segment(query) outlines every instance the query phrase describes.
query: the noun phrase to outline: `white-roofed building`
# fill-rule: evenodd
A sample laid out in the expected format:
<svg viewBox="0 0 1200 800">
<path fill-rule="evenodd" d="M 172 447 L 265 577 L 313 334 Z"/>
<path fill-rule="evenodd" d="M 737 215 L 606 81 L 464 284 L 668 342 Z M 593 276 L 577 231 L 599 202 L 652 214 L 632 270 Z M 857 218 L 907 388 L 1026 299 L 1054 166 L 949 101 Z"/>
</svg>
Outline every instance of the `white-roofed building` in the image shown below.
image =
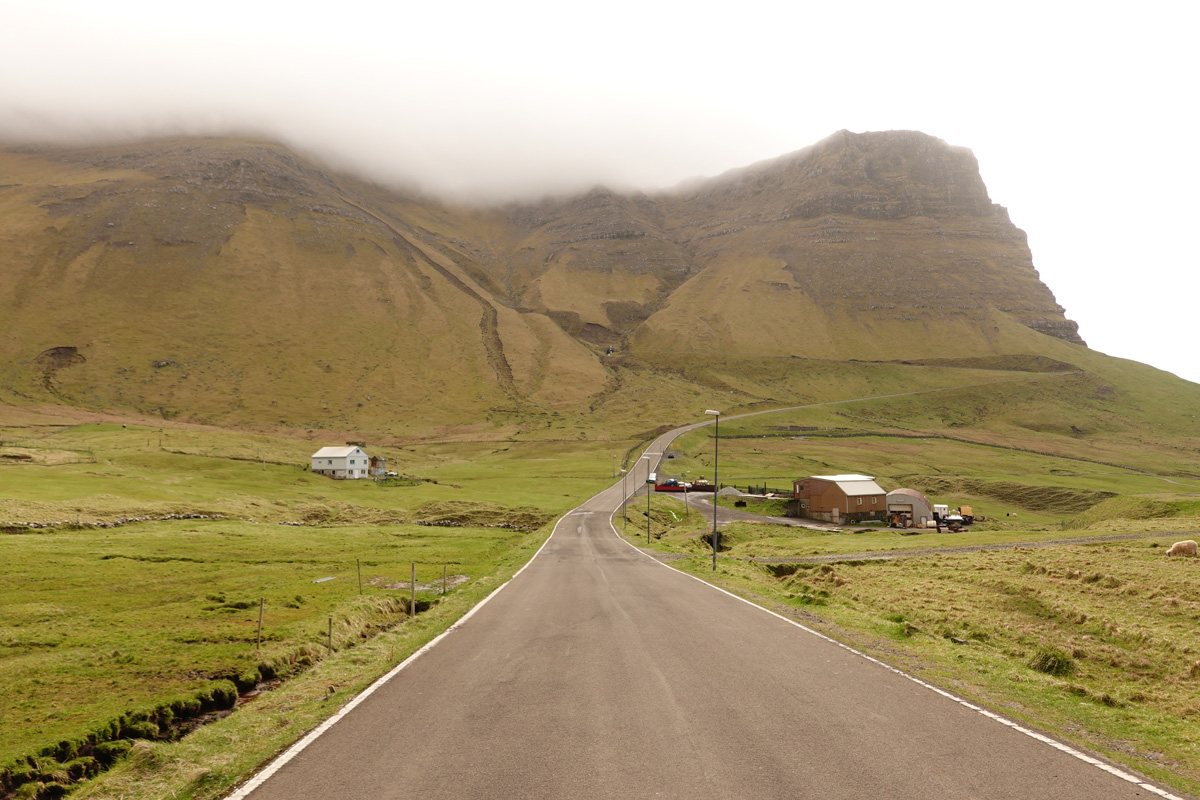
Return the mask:
<svg viewBox="0 0 1200 800">
<path fill-rule="evenodd" d="M 311 456 L 311 472 L 338 479 L 361 479 L 370 477 L 371 457 L 359 446 L 342 446 L 340 447 L 323 447 Z"/>
<path fill-rule="evenodd" d="M 878 485 L 873 477 L 856 474 L 840 474 L 838 475 L 812 476 L 794 481 L 794 508 L 797 516 L 813 518 L 835 523 L 886 519 L 886 502 L 887 492 Z"/>
</svg>

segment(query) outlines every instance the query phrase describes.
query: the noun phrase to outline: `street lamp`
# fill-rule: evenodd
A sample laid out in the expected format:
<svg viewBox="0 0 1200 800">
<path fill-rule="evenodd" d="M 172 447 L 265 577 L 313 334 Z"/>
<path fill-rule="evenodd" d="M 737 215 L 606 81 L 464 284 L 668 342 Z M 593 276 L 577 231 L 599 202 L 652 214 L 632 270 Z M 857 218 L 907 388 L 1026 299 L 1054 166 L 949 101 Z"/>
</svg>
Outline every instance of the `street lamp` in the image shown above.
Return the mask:
<svg viewBox="0 0 1200 800">
<path fill-rule="evenodd" d="M 621 470 L 622 482 L 622 505 L 623 527 L 624 531 L 627 527 L 627 503 L 626 484 L 627 470 L 623 467 Z"/>
<path fill-rule="evenodd" d="M 647 487 L 646 491 L 647 497 L 647 510 L 646 514 L 647 526 L 647 544 L 650 545 L 650 496 L 652 492 L 651 486 L 652 482 L 650 475 L 650 460 L 649 456 L 643 456 L 642 459 L 647 462 L 647 474 L 646 481 Z"/>
<path fill-rule="evenodd" d="M 708 409 L 703 413 L 714 416 L 714 470 L 713 485 L 714 489 L 713 500 L 713 517 L 712 550 L 713 557 L 712 568 L 715 572 L 717 556 L 719 535 L 717 527 L 717 499 L 719 486 L 718 475 L 719 453 L 719 423 L 720 411 Z"/>
</svg>

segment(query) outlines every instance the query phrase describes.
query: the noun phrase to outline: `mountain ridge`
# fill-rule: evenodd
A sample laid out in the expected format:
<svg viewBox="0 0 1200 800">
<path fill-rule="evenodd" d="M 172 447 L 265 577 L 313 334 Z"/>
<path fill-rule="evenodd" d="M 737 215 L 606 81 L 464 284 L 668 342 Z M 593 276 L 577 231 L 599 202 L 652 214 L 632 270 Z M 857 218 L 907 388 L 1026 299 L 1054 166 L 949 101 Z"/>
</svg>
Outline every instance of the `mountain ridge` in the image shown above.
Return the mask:
<svg viewBox="0 0 1200 800">
<path fill-rule="evenodd" d="M 840 133 L 805 149 L 718 176 L 683 191 L 621 194 L 599 186 L 579 195 L 484 207 L 455 206 L 337 173 L 271 142 L 230 139 L 177 139 L 97 147 L 22 148 L 0 152 L 0 238 L 10 256 L 2 262 L 0 395 L 12 402 L 62 402 L 208 420 L 255 421 L 299 427 L 377 425 L 387 418 L 443 415 L 451 421 L 499 419 L 501 408 L 527 415 L 568 415 L 600 405 L 636 406 L 631 387 L 671 365 L 670 350 L 839 360 L 968 359 L 1028 353 L 1073 360 L 1041 336 L 1082 346 L 1076 327 L 1037 275 L 1024 233 L 989 199 L 972 153 L 918 132 Z M 76 348 L 70 364 L 48 368 L 54 348 Z"/>
</svg>

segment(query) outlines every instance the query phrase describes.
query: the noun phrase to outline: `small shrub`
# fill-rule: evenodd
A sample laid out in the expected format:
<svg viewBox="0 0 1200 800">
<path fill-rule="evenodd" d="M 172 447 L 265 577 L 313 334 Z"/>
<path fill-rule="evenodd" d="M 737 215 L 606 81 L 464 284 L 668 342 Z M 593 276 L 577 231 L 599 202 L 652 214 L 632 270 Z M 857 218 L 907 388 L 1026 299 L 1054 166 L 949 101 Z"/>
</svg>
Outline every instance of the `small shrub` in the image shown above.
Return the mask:
<svg viewBox="0 0 1200 800">
<path fill-rule="evenodd" d="M 213 686 L 211 693 L 211 697 L 212 707 L 219 710 L 230 709 L 234 707 L 238 698 L 238 691 L 236 686 L 230 681 L 222 681 Z"/>
<path fill-rule="evenodd" d="M 0 777 L 3 777 L 3 781 L 0 785 L 17 786 L 27 783 L 36 779 L 38 772 L 24 760 L 20 760 L 5 770 L 4 773 L 0 773 Z"/>
<path fill-rule="evenodd" d="M 259 669 L 255 667 L 251 667 L 238 675 L 234 681 L 239 691 L 247 691 L 253 689 L 260 682 L 261 678 Z"/>
<path fill-rule="evenodd" d="M 107 767 L 112 765 L 115 761 L 122 757 L 130 750 L 132 743 L 127 740 L 116 740 L 112 741 L 100 742 L 94 749 L 94 756 L 98 762 Z"/>
<path fill-rule="evenodd" d="M 198 698 L 194 697 L 188 698 L 180 698 L 173 701 L 170 706 L 173 714 L 174 719 L 181 720 L 190 719 L 199 715 L 202 711 L 202 703 Z"/>
<path fill-rule="evenodd" d="M 1028 663 L 1029 667 L 1045 674 L 1056 676 L 1070 675 L 1075 669 L 1074 661 L 1071 655 L 1057 648 L 1045 647 L 1037 650 Z"/>
<path fill-rule="evenodd" d="M 153 739 L 158 737 L 159 733 L 159 729 L 157 725 L 148 721 L 135 721 L 129 722 L 122 726 L 121 737 L 125 739 Z"/>
<path fill-rule="evenodd" d="M 37 794 L 38 800 L 56 800 L 65 796 L 70 792 L 70 787 L 59 782 L 52 782 L 44 785 Z"/>
<path fill-rule="evenodd" d="M 91 740 L 98 742 L 107 742 L 118 738 L 120 727 L 119 720 L 110 720 L 98 727 L 90 735 Z"/>
<path fill-rule="evenodd" d="M 60 742 L 55 746 L 42 751 L 43 755 L 51 755 L 56 761 L 63 762 L 69 761 L 74 758 L 85 744 L 85 740 L 79 739 L 77 740 L 64 740 Z"/>
<path fill-rule="evenodd" d="M 94 757 L 86 756 L 67 762 L 64 766 L 68 776 L 73 781 L 79 781 L 92 776 L 98 773 L 100 769 L 100 765 Z"/>
<path fill-rule="evenodd" d="M 44 786 L 41 782 L 23 782 L 16 790 L 13 796 L 19 800 L 36 800 Z"/>
<path fill-rule="evenodd" d="M 157 707 L 152 715 L 152 719 L 157 723 L 160 728 L 168 728 L 174 720 L 175 714 L 171 704 L 162 704 Z"/>
</svg>

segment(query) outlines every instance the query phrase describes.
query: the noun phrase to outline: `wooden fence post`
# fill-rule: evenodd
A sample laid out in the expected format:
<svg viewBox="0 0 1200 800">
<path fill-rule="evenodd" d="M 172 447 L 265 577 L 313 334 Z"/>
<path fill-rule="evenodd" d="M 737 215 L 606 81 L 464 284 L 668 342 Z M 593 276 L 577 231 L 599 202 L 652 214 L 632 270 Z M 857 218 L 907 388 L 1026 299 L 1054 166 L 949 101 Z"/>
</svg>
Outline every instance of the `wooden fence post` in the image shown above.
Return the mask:
<svg viewBox="0 0 1200 800">
<path fill-rule="evenodd" d="M 264 607 L 265 605 L 265 598 L 260 598 L 260 612 L 258 622 L 258 630 L 256 644 L 256 653 L 259 649 L 261 644 L 262 629 Z"/>
</svg>

